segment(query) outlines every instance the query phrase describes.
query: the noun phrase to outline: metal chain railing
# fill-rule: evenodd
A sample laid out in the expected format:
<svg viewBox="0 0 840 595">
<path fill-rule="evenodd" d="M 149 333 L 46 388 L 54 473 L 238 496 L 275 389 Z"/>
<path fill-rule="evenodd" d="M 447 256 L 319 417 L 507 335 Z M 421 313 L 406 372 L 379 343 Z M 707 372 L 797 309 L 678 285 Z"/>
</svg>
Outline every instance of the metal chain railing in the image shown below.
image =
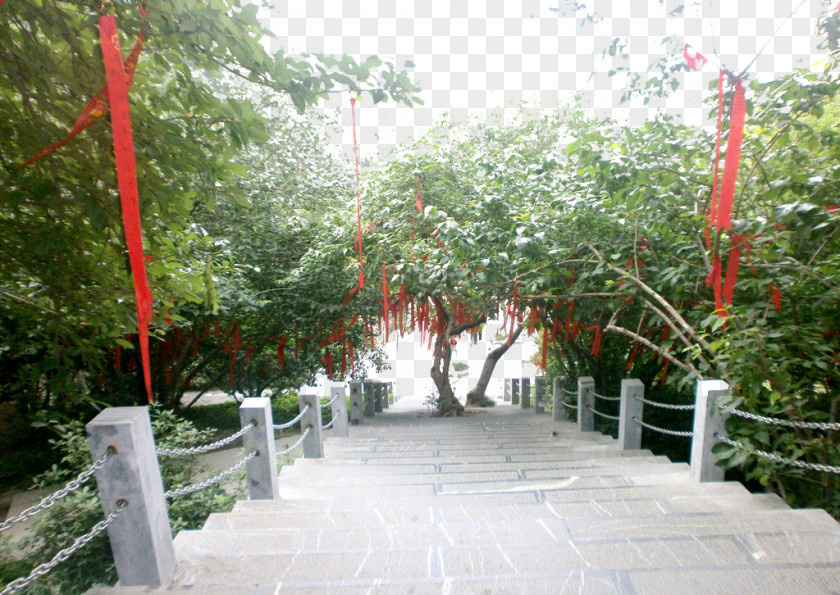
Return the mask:
<svg viewBox="0 0 840 595">
<path fill-rule="evenodd" d="M 113 522 L 126 507 L 128 504 L 124 499 L 107 517 L 98 523 L 87 533 L 76 539 L 73 544 L 57 553 L 50 561 L 40 565 L 31 571 L 27 576 L 15 580 L 7 584 L 0 595 L 9 595 L 17 592 L 24 588 L 37 579 L 46 575 L 56 566 L 67 559 L 78 550 L 87 544 L 100 533 L 110 526 Z"/>
<path fill-rule="evenodd" d="M 807 422 L 786 420 L 764 416 L 736 409 L 732 409 L 730 413 L 741 418 L 762 423 L 793 428 L 810 429 L 814 429 L 827 431 L 836 430 L 840 430 L 840 423 L 834 422 Z"/>
<path fill-rule="evenodd" d="M 337 418 L 338 418 L 338 414 L 332 418 L 330 422 L 324 425 L 322 425 L 322 430 L 326 430 L 331 428 L 334 424 Z"/>
<path fill-rule="evenodd" d="M 578 392 L 575 390 L 571 390 L 564 388 L 561 387 L 563 392 L 564 393 L 569 396 L 577 396 Z"/>
<path fill-rule="evenodd" d="M 303 417 L 310 409 L 310 405 L 308 403 L 304 408 L 295 418 L 288 422 L 281 424 L 274 424 L 273 429 L 278 430 L 286 429 L 292 426 L 300 421 Z"/>
<path fill-rule="evenodd" d="M 232 443 L 257 426 L 253 421 L 235 433 L 228 437 L 206 445 L 189 448 L 156 449 L 156 453 L 161 456 L 173 457 L 178 456 L 183 456 L 206 453 L 215 450 Z"/>
<path fill-rule="evenodd" d="M 693 431 L 684 431 L 672 430 L 652 425 L 638 419 L 637 417 L 633 416 L 631 419 L 636 423 L 641 426 L 648 429 L 659 433 L 681 437 L 693 437 Z"/>
<path fill-rule="evenodd" d="M 564 406 L 569 409 L 577 410 L 579 405 L 575 404 L 571 404 L 565 401 L 560 400 L 562 401 L 559 402 Z"/>
<path fill-rule="evenodd" d="M 307 427 L 303 434 L 302 434 L 300 438 L 295 444 L 288 448 L 282 451 L 277 452 L 275 456 L 279 457 L 287 455 L 299 447 L 310 432 L 312 428 Z"/>
<path fill-rule="evenodd" d="M 617 416 L 614 416 L 603 413 L 595 409 L 588 405 L 585 408 L 594 414 L 599 416 L 611 420 L 618 421 L 621 419 Z"/>
<path fill-rule="evenodd" d="M 678 410 L 695 410 L 695 404 L 671 404 L 652 401 L 646 399 L 637 395 L 633 395 L 634 399 L 643 403 L 644 404 L 665 409 Z"/>
<path fill-rule="evenodd" d="M 164 497 L 171 500 L 191 493 L 197 492 L 221 481 L 234 473 L 252 459 L 258 455 L 258 451 L 254 450 L 230 468 L 212 477 L 197 483 L 170 490 L 164 493 Z"/>
<path fill-rule="evenodd" d="M 326 409 L 332 406 L 335 401 L 337 400 L 340 395 L 337 394 L 337 395 L 333 397 L 330 401 L 326 403 L 321 405 L 321 409 Z"/>
<path fill-rule="evenodd" d="M 723 436 L 718 433 L 714 433 L 714 437 L 719 441 L 746 452 L 771 461 L 796 467 L 830 473 L 840 474 L 840 467 L 802 461 L 790 459 L 776 454 L 748 447 L 739 442 Z"/>
<path fill-rule="evenodd" d="M 101 458 L 96 461 L 86 470 L 81 473 L 64 487 L 42 499 L 39 503 L 0 523 L 0 532 L 7 530 L 19 522 L 27 519 L 52 506 L 58 501 L 62 499 L 78 489 L 94 475 L 116 451 L 109 448 Z"/>
<path fill-rule="evenodd" d="M 595 397 L 599 398 L 603 400 L 612 401 L 620 401 L 620 396 L 614 397 L 607 396 L 599 394 L 594 391 L 590 390 L 589 392 Z"/>
</svg>

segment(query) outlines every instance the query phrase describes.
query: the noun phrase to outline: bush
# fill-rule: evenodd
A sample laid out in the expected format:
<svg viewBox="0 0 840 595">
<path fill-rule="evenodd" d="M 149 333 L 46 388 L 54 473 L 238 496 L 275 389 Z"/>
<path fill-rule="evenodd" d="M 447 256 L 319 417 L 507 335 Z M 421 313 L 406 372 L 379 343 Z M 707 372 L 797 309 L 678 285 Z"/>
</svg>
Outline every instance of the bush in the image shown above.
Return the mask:
<svg viewBox="0 0 840 595">
<path fill-rule="evenodd" d="M 27 574 L 36 566 L 49 560 L 60 550 L 66 548 L 103 518 L 100 499 L 93 479 L 83 487 L 38 516 L 30 534 L 15 545 L 17 549 L 31 553 L 23 561 L 15 561 L 11 555 L 12 548 L 7 539 L 0 537 L 0 588 L 12 580 Z M 107 532 L 102 533 L 51 572 L 33 583 L 22 592 L 29 594 L 81 593 L 96 584 L 114 584 L 117 580 Z M 169 502 L 169 516 L 173 535 L 183 529 L 201 528 L 209 513 L 229 511 L 237 499 L 244 496 L 243 471 L 234 485 L 227 491 L 216 485 Z M 50 441 L 62 455 L 60 466 L 56 465 L 35 479 L 35 488 L 51 488 L 66 483 L 91 465 L 91 458 L 83 423 L 78 420 L 56 427 L 59 437 Z M 151 413 L 156 445 L 162 448 L 196 446 L 210 441 L 214 432 L 199 429 L 173 412 L 152 405 Z M 160 459 L 162 476 L 165 490 L 196 482 L 201 473 L 207 471 L 207 466 L 194 455 L 185 457 L 164 457 Z"/>
<path fill-rule="evenodd" d="M 230 401 L 228 402 L 209 405 L 194 406 L 183 410 L 181 414 L 183 418 L 194 424 L 197 428 L 210 431 L 217 430 L 226 435 L 238 431 L 241 427 L 239 415 L 240 402 Z M 275 423 L 279 424 L 290 420 L 299 414 L 298 394 L 291 392 L 271 397 L 272 407 L 272 416 Z"/>
</svg>

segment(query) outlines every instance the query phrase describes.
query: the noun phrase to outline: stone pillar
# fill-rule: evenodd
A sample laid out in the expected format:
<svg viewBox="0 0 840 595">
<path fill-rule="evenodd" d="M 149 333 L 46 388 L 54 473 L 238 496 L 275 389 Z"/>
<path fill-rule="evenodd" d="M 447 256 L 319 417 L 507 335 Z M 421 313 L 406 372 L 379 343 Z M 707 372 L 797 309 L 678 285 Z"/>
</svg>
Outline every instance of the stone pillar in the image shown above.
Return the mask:
<svg viewBox="0 0 840 595">
<path fill-rule="evenodd" d="M 726 436 L 725 423 L 728 416 L 717 409 L 716 402 L 719 397 L 728 393 L 729 387 L 727 383 L 721 380 L 701 380 L 697 382 L 690 467 L 691 478 L 696 482 L 723 481 L 725 469 L 715 464 L 716 459 L 711 449 L 718 442 L 714 437 L 714 432 Z"/>
<path fill-rule="evenodd" d="M 521 409 L 529 409 L 531 406 L 531 383 L 530 378 L 521 378 Z"/>
<path fill-rule="evenodd" d="M 389 382 L 388 385 L 388 389 L 389 403 L 394 405 L 395 399 L 396 401 L 394 388 L 395 386 L 395 382 Z"/>
<path fill-rule="evenodd" d="M 256 450 L 259 454 L 246 464 L 250 500 L 279 499 L 278 477 L 271 402 L 269 398 L 245 398 L 239 410 L 241 426 L 244 427 L 250 423 L 255 423 L 257 427 L 253 428 L 243 436 L 243 450 L 246 455 L 251 452 Z"/>
<path fill-rule="evenodd" d="M 331 387 L 330 392 L 332 403 L 331 410 L 332 416 L 330 418 L 334 420 L 333 427 L 333 437 L 349 437 L 347 409 L 347 400 L 344 385 Z"/>
<path fill-rule="evenodd" d="M 309 427 L 310 431 L 304 440 L 303 445 L 303 456 L 306 458 L 323 458 L 322 421 L 320 398 L 316 395 L 300 395 L 299 400 L 299 407 L 302 412 L 306 405 L 310 405 L 309 409 L 303 417 L 300 423 L 302 432 L 305 432 Z"/>
<path fill-rule="evenodd" d="M 363 394 L 364 404 L 363 413 L 364 417 L 374 417 L 375 411 L 374 389 L 375 381 L 366 379 L 363 383 Z"/>
<path fill-rule="evenodd" d="M 374 412 L 379 413 L 383 412 L 382 396 L 383 390 L 383 383 L 380 381 L 374 381 L 373 386 Z"/>
<path fill-rule="evenodd" d="M 361 423 L 363 415 L 363 405 L 362 382 L 357 380 L 355 380 L 350 382 L 350 423 L 354 425 L 358 425 Z"/>
<path fill-rule="evenodd" d="M 578 414 L 577 418 L 578 424 L 578 430 L 582 432 L 589 431 L 594 431 L 594 414 L 587 407 L 591 408 L 594 407 L 594 397 L 593 395 L 595 383 L 593 377 L 578 377 Z"/>
<path fill-rule="evenodd" d="M 639 424 L 633 421 L 633 416 L 642 421 L 644 404 L 638 399 L 644 398 L 644 385 L 639 379 L 625 379 L 621 381 L 620 396 L 620 406 L 618 435 L 619 449 L 624 450 L 637 450 L 641 448 L 642 428 Z"/>
<path fill-rule="evenodd" d="M 561 376 L 556 376 L 553 380 L 552 392 L 553 402 L 553 421 L 568 421 L 568 413 L 561 401 L 565 400 L 564 397 L 563 388 L 565 384 L 565 379 Z"/>
<path fill-rule="evenodd" d="M 511 392 L 512 380 L 508 378 L 504 378 L 504 385 L 503 402 L 511 402 Z"/>
<path fill-rule="evenodd" d="M 383 409 L 388 409 L 390 405 L 390 382 L 382 382 L 382 398 L 381 400 Z"/>
<path fill-rule="evenodd" d="M 534 395 L 534 401 L 535 413 L 540 414 L 545 414 L 546 398 L 546 376 L 535 376 Z"/>
<path fill-rule="evenodd" d="M 161 586 L 169 583 L 175 566 L 175 557 L 163 487 L 148 411 L 145 407 L 115 407 L 103 410 L 86 426 L 93 460 L 99 460 L 109 449 L 116 452 L 95 474 L 103 509 L 106 516 L 125 502 L 126 506 L 108 529 L 120 586 Z"/>
<path fill-rule="evenodd" d="M 519 390 L 520 386 L 519 385 L 520 380 L 515 378 L 511 380 L 511 405 L 518 405 L 520 402 L 519 394 Z"/>
</svg>

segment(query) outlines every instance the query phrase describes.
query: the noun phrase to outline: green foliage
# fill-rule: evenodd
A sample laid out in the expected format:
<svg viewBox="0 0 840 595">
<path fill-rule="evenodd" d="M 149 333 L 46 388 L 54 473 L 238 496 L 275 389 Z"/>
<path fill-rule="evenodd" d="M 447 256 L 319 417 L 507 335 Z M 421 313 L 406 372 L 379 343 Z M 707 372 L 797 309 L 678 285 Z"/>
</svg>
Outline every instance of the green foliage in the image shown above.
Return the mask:
<svg viewBox="0 0 840 595">
<path fill-rule="evenodd" d="M 0 586 L 28 573 L 32 568 L 51 559 L 58 551 L 71 545 L 76 538 L 87 532 L 102 519 L 102 509 L 95 483 L 91 482 L 36 517 L 31 534 L 15 545 L 30 553 L 20 562 L 13 561 L 11 547 L 6 537 L 0 538 Z M 23 592 L 30 594 L 75 593 L 82 592 L 97 583 L 113 584 L 117 580 L 106 531 L 51 572 L 34 583 Z M 235 483 L 228 483 L 224 489 L 216 485 L 169 502 L 169 521 L 174 534 L 183 529 L 200 529 L 210 512 L 228 512 L 236 500 L 244 496 L 243 472 Z M 59 436 L 50 442 L 62 455 L 61 462 L 35 479 L 35 487 L 50 490 L 69 481 L 92 464 L 83 423 L 72 421 L 55 429 Z M 212 431 L 196 429 L 193 424 L 178 417 L 174 412 L 156 406 L 151 409 L 153 431 L 158 448 L 190 447 L 209 442 Z M 160 457 L 161 471 L 165 490 L 196 482 L 207 471 L 207 466 L 194 455 L 185 457 Z"/>
</svg>

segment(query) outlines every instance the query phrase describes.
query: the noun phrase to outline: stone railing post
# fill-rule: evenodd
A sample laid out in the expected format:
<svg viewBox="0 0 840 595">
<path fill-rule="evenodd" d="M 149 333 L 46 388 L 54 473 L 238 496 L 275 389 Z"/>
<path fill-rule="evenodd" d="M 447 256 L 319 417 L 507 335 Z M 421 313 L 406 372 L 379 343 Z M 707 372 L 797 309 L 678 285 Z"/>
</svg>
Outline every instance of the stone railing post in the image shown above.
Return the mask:
<svg viewBox="0 0 840 595">
<path fill-rule="evenodd" d="M 259 454 L 246 464 L 250 500 L 279 499 L 279 488 L 271 402 L 269 398 L 261 397 L 259 398 L 245 398 L 240 408 L 240 421 L 243 428 L 250 423 L 257 425 L 242 437 L 244 450 L 246 454 L 256 450 Z"/>
<path fill-rule="evenodd" d="M 511 404 L 516 405 L 520 404 L 520 396 L 519 392 L 520 386 L 520 379 L 513 378 L 515 379 L 511 379 Z"/>
<path fill-rule="evenodd" d="M 395 393 L 395 381 L 394 383 L 393 381 L 388 383 L 388 388 L 389 402 L 390 404 L 394 404 L 397 399 L 396 400 Z"/>
<path fill-rule="evenodd" d="M 503 402 L 511 402 L 511 388 L 512 382 L 510 378 L 505 378 L 504 383 Z"/>
<path fill-rule="evenodd" d="M 354 425 L 358 425 L 361 423 L 363 415 L 363 405 L 362 382 L 357 380 L 355 380 L 350 382 L 350 423 Z"/>
<path fill-rule="evenodd" d="M 565 406 L 561 403 L 564 399 L 563 387 L 565 386 L 565 379 L 561 376 L 556 376 L 553 380 L 552 390 L 553 406 L 553 421 L 568 421 L 568 414 Z"/>
<path fill-rule="evenodd" d="M 347 409 L 347 400 L 344 385 L 331 387 L 330 392 L 330 397 L 333 402 L 331 407 L 332 419 L 334 419 L 333 427 L 333 437 L 349 437 Z"/>
<path fill-rule="evenodd" d="M 381 382 L 382 390 L 382 405 L 383 409 L 388 409 L 390 405 L 390 382 Z"/>
<path fill-rule="evenodd" d="M 382 397 L 383 391 L 383 382 L 379 381 L 374 381 L 373 386 L 374 410 L 375 413 L 382 413 L 383 411 Z"/>
<path fill-rule="evenodd" d="M 363 394 L 364 404 L 363 413 L 364 417 L 374 417 L 375 413 L 375 406 L 374 389 L 375 381 L 366 379 L 363 383 Z"/>
<path fill-rule="evenodd" d="M 148 410 L 144 407 L 115 407 L 105 409 L 86 425 L 93 460 L 98 460 L 110 449 L 116 452 L 95 475 L 105 516 L 124 503 L 128 505 L 108 528 L 109 537 L 120 586 L 161 586 L 170 583 L 175 564 L 175 555 L 161 477 Z"/>
<path fill-rule="evenodd" d="M 521 409 L 529 409 L 531 406 L 531 382 L 530 378 L 521 378 Z"/>
<path fill-rule="evenodd" d="M 302 412 L 307 405 L 311 406 L 301 420 L 300 424 L 302 433 L 309 429 L 309 433 L 303 442 L 303 456 L 306 458 L 323 458 L 324 454 L 323 448 L 321 404 L 319 396 L 314 394 L 299 395 L 299 407 Z"/>
<path fill-rule="evenodd" d="M 540 414 L 545 414 L 546 398 L 546 376 L 536 376 L 534 386 L 534 403 L 535 413 Z"/>
<path fill-rule="evenodd" d="M 594 431 L 594 415 L 589 408 L 594 407 L 594 391 L 595 383 L 593 377 L 578 377 L 578 414 L 577 418 L 578 424 L 578 430 L 582 432 L 590 431 Z"/>
<path fill-rule="evenodd" d="M 618 437 L 620 450 L 637 450 L 641 448 L 642 427 L 632 420 L 633 416 L 642 421 L 644 404 L 638 399 L 644 398 L 644 385 L 639 379 L 625 379 L 621 381 L 620 396 L 620 407 Z"/>
<path fill-rule="evenodd" d="M 722 435 L 726 435 L 725 424 L 728 415 L 719 411 L 715 404 L 718 398 L 728 392 L 729 387 L 727 383 L 721 380 L 701 380 L 697 382 L 694 418 L 693 435 L 691 449 L 690 471 L 692 480 L 699 482 L 723 481 L 725 469 L 715 464 L 716 460 L 711 449 L 717 442 L 714 436 L 716 432 Z"/>
</svg>

